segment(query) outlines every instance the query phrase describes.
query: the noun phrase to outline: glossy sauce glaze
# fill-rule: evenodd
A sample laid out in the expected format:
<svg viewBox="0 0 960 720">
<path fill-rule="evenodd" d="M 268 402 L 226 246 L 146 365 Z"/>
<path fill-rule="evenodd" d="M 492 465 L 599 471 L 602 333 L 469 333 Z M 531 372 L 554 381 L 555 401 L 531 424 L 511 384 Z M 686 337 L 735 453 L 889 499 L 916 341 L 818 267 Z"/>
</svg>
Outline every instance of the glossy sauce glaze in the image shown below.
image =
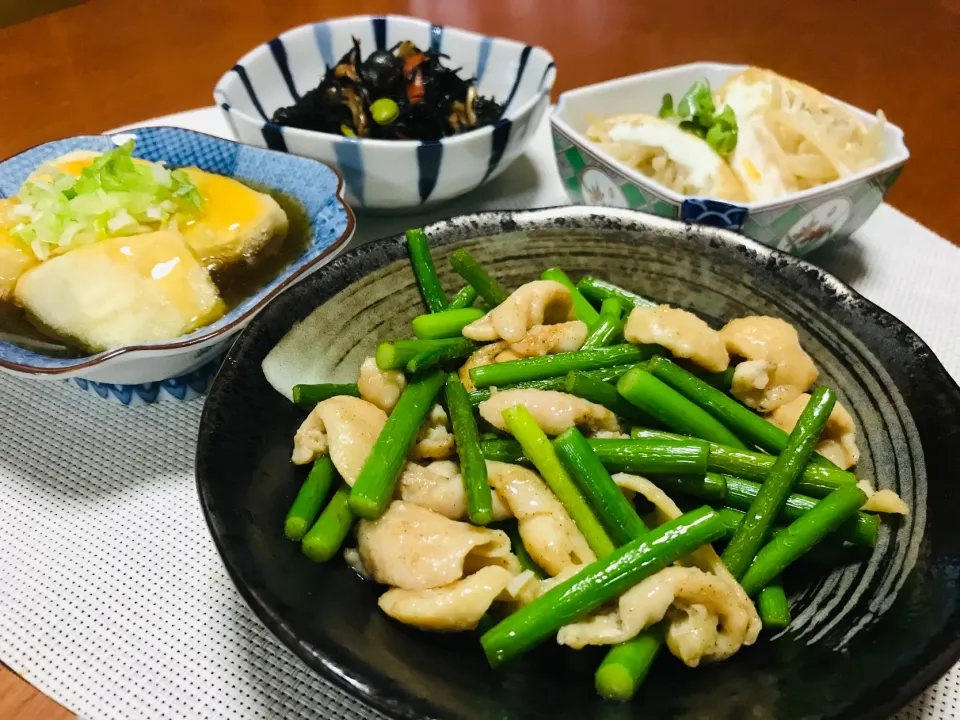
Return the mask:
<svg viewBox="0 0 960 720">
<path fill-rule="evenodd" d="M 289 222 L 289 228 L 285 235 L 268 240 L 254 256 L 246 256 L 228 266 L 208 257 L 206 264 L 227 312 L 258 292 L 304 251 L 310 239 L 310 223 L 305 211 L 296 199 L 240 178 L 235 184 L 225 177 L 203 173 L 198 184 L 207 197 L 217 202 L 206 202 L 204 208 L 188 226 L 180 229 L 185 238 L 195 239 L 199 233 L 191 228 L 202 224 L 227 237 L 245 222 L 249 222 L 256 210 L 249 201 L 252 191 L 268 194 L 281 207 Z M 0 263 L 0 341 L 16 344 L 42 354 L 59 357 L 83 357 L 91 354 L 81 346 L 75 345 L 51 332 L 12 300 L 16 277 L 6 278 L 2 268 L 12 266 L 12 256 L 25 269 L 37 263 L 32 254 L 0 224 L 0 251 L 9 261 Z M 149 253 L 136 259 L 137 263 L 154 263 L 146 271 L 157 280 L 176 277 L 177 258 Z M 89 164 L 90 159 L 77 159 L 64 164 L 59 168 L 76 175 Z M 220 314 L 197 323 L 196 327 L 216 319 Z M 0 199 L 0 204 L 7 205 L 15 201 Z M 171 299 L 175 302 L 177 296 L 175 292 Z"/>
</svg>

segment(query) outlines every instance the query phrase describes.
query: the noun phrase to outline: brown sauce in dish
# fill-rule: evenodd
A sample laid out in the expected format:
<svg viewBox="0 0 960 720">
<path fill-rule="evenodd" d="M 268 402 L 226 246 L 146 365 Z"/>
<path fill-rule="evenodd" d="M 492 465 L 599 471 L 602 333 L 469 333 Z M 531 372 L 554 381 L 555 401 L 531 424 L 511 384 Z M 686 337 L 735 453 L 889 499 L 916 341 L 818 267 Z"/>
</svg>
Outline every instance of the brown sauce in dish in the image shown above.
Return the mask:
<svg viewBox="0 0 960 720">
<path fill-rule="evenodd" d="M 297 199 L 246 180 L 236 180 L 253 189 L 268 194 L 278 203 L 287 216 L 290 228 L 284 237 L 272 240 L 255 256 L 211 272 L 211 276 L 229 312 L 268 284 L 287 266 L 302 254 L 310 240 L 310 221 L 305 209 Z M 77 358 L 89 355 L 89 351 L 44 329 L 22 308 L 11 301 L 0 300 L 0 341 L 15 344 L 38 353 L 56 357 Z"/>
<path fill-rule="evenodd" d="M 212 277 L 228 309 L 232 309 L 256 293 L 269 283 L 285 268 L 302 254 L 310 242 L 310 220 L 303 205 L 295 198 L 259 185 L 245 179 L 242 183 L 253 189 L 270 195 L 280 206 L 287 216 L 289 223 L 288 233 L 282 238 L 275 239 L 259 253 L 245 262 L 239 262 L 212 272 Z"/>
</svg>

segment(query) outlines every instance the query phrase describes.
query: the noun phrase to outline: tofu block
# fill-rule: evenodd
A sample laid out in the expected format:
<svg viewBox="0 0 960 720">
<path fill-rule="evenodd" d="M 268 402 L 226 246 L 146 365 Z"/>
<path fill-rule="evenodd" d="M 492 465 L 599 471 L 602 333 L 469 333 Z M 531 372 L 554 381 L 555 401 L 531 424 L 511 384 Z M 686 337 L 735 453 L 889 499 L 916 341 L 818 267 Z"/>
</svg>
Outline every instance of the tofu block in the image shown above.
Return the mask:
<svg viewBox="0 0 960 720">
<path fill-rule="evenodd" d="M 215 320 L 224 313 L 225 307 L 207 269 L 200 263 L 182 236 L 174 231 L 159 231 L 154 233 L 102 240 L 48 260 L 23 274 L 16 285 L 15 300 L 49 331 L 95 352 L 127 345 L 173 339 Z"/>
<path fill-rule="evenodd" d="M 0 301 L 10 300 L 19 277 L 27 270 L 37 264 L 38 260 L 31 250 L 19 240 L 10 236 L 7 229 L 10 225 L 5 219 L 16 201 L 12 199 L 0 199 Z"/>
<path fill-rule="evenodd" d="M 285 236 L 289 228 L 288 218 L 277 202 L 267 194 L 256 191 L 231 178 L 205 172 L 196 168 L 183 168 L 206 201 L 198 215 L 178 228 L 204 265 L 212 269 L 223 267 L 254 256 L 273 240 Z"/>
</svg>

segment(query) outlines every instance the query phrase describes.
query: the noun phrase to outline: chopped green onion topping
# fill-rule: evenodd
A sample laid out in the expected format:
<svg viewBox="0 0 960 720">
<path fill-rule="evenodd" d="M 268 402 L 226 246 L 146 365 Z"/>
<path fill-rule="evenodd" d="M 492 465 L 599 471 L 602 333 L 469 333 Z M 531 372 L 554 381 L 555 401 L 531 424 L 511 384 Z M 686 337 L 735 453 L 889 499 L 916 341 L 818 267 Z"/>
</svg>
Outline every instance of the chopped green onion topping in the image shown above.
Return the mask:
<svg viewBox="0 0 960 720">
<path fill-rule="evenodd" d="M 131 156 L 135 141 L 130 141 L 97 157 L 76 176 L 41 166 L 37 177 L 24 183 L 17 196 L 19 202 L 10 210 L 11 235 L 29 246 L 38 259 L 44 260 L 54 253 L 61 253 L 103 238 L 149 232 L 173 226 L 179 218 L 196 214 L 205 201 L 184 170 L 169 170 L 159 163 L 134 162 Z"/>
</svg>

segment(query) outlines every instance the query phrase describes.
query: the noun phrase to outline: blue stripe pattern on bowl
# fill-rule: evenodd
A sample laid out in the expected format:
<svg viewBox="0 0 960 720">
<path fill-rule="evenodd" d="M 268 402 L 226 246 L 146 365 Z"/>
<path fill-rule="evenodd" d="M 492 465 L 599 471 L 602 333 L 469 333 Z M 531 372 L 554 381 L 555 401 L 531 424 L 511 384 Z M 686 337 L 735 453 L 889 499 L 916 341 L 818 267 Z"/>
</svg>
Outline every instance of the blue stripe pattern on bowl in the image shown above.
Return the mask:
<svg viewBox="0 0 960 720">
<path fill-rule="evenodd" d="M 162 348 L 172 342 L 183 343 L 216 334 L 249 314 L 266 298 L 311 264 L 330 253 L 353 228 L 353 216 L 338 195 L 340 179 L 332 168 L 312 160 L 268 151 L 180 128 L 155 127 L 138 129 L 110 136 L 81 136 L 47 143 L 33 148 L 0 163 L 0 197 L 12 197 L 36 167 L 67 153 L 78 150 L 107 151 L 131 136 L 136 141 L 134 155 L 152 161 L 164 160 L 171 167 L 196 166 L 206 171 L 253 182 L 276 190 L 297 200 L 309 217 L 311 240 L 303 253 L 266 286 L 214 323 L 171 341 L 137 345 L 146 348 Z M 0 340 L 0 361 L 31 367 L 49 369 L 65 369 L 87 364 L 93 359 L 115 353 L 111 350 L 97 355 L 71 359 L 49 357 Z"/>
<path fill-rule="evenodd" d="M 530 122 L 546 107 L 555 72 L 553 60 L 544 49 L 394 15 L 339 19 L 293 29 L 249 52 L 220 80 L 214 95 L 243 142 L 334 162 L 344 177 L 351 202 L 359 206 L 399 208 L 447 199 L 481 184 L 518 155 L 523 141 L 529 136 Z M 462 76 L 476 78 L 479 94 L 492 97 L 505 107 L 497 125 L 439 141 L 390 142 L 393 148 L 383 149 L 383 143 L 277 126 L 268 120 L 278 108 L 291 105 L 317 85 L 328 67 L 332 67 L 351 47 L 354 36 L 361 42 L 363 54 L 390 48 L 404 38 L 450 56 L 449 66 L 462 68 Z M 480 146 L 460 155 L 446 150 L 452 142 L 461 142 L 474 135 Z M 453 165 L 470 165 L 466 172 L 471 176 L 458 183 L 452 177 L 465 174 Z"/>
</svg>

